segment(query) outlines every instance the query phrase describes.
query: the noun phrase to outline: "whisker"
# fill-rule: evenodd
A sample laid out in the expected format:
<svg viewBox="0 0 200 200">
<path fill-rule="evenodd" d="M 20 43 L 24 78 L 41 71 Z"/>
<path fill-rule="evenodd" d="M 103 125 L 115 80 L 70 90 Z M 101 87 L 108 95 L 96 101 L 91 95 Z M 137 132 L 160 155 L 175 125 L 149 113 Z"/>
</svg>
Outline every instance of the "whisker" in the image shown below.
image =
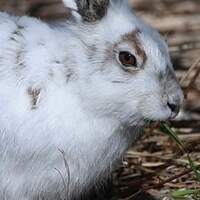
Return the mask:
<svg viewBox="0 0 200 200">
<path fill-rule="evenodd" d="M 126 84 L 127 84 L 127 83 L 123 81 L 119 81 L 115 80 L 117 81 L 112 81 L 112 83 L 121 84 L 121 83 Z"/>
</svg>

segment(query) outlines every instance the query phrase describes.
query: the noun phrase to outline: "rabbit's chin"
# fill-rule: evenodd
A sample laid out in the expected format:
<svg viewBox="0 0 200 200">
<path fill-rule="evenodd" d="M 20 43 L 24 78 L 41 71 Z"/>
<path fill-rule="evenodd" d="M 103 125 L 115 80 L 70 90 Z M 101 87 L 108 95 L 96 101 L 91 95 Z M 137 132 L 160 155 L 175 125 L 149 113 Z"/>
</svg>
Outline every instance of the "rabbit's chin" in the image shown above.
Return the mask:
<svg viewBox="0 0 200 200">
<path fill-rule="evenodd" d="M 177 113 L 173 113 L 170 109 L 163 107 L 165 108 L 163 108 L 159 110 L 153 109 L 155 110 L 151 109 L 153 110 L 147 112 L 143 112 L 143 116 L 145 120 L 143 121 L 148 122 L 146 121 L 151 122 L 156 122 L 167 121 L 173 119 L 177 116 Z"/>
</svg>

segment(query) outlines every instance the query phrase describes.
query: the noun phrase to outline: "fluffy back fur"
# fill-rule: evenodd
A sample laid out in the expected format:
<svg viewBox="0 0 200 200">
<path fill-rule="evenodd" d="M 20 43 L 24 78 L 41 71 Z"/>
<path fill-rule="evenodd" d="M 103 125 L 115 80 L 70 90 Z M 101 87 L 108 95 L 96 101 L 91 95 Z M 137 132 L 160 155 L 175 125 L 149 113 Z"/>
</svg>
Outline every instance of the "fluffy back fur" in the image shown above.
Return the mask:
<svg viewBox="0 0 200 200">
<path fill-rule="evenodd" d="M 177 82 L 170 60 L 167 46 L 158 33 L 135 16 L 130 9 L 126 1 L 114 0 L 96 0 L 92 1 L 84 0 L 64 0 L 65 5 L 71 9 L 71 18 L 64 23 L 50 24 L 28 17 L 18 17 L 10 16 L 4 13 L 0 13 L 0 151 L 0 199 L 13 200 L 32 200 L 36 199 L 55 200 L 65 199 L 69 200 L 80 195 L 86 189 L 106 179 L 116 163 L 121 157 L 129 146 L 138 138 L 141 129 L 148 120 L 163 120 L 175 117 L 183 98 L 182 92 Z M 125 65 L 127 61 L 137 61 L 133 64 Z"/>
</svg>

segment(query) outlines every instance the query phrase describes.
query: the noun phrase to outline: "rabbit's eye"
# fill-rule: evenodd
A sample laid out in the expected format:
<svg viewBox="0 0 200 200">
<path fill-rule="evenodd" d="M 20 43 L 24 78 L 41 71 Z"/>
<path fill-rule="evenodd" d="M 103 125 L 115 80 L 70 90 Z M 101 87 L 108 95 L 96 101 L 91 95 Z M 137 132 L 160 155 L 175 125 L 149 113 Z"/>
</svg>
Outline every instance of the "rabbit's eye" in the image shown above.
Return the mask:
<svg viewBox="0 0 200 200">
<path fill-rule="evenodd" d="M 136 57 L 129 52 L 127 52 L 123 51 L 125 52 L 120 52 L 119 55 L 119 60 L 123 66 L 128 67 L 137 67 L 137 61 Z"/>
</svg>

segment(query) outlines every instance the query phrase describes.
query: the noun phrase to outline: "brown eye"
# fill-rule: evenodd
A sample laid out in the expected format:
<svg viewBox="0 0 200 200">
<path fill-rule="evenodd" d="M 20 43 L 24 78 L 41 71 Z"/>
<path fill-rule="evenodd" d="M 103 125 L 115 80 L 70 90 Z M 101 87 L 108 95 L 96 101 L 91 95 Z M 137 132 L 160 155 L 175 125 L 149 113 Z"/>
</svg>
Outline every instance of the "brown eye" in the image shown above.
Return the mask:
<svg viewBox="0 0 200 200">
<path fill-rule="evenodd" d="M 125 52 L 120 52 L 119 55 L 119 61 L 122 62 L 120 63 L 126 67 L 137 67 L 137 61 L 136 57 L 129 52 L 127 52 L 123 51 Z"/>
</svg>

